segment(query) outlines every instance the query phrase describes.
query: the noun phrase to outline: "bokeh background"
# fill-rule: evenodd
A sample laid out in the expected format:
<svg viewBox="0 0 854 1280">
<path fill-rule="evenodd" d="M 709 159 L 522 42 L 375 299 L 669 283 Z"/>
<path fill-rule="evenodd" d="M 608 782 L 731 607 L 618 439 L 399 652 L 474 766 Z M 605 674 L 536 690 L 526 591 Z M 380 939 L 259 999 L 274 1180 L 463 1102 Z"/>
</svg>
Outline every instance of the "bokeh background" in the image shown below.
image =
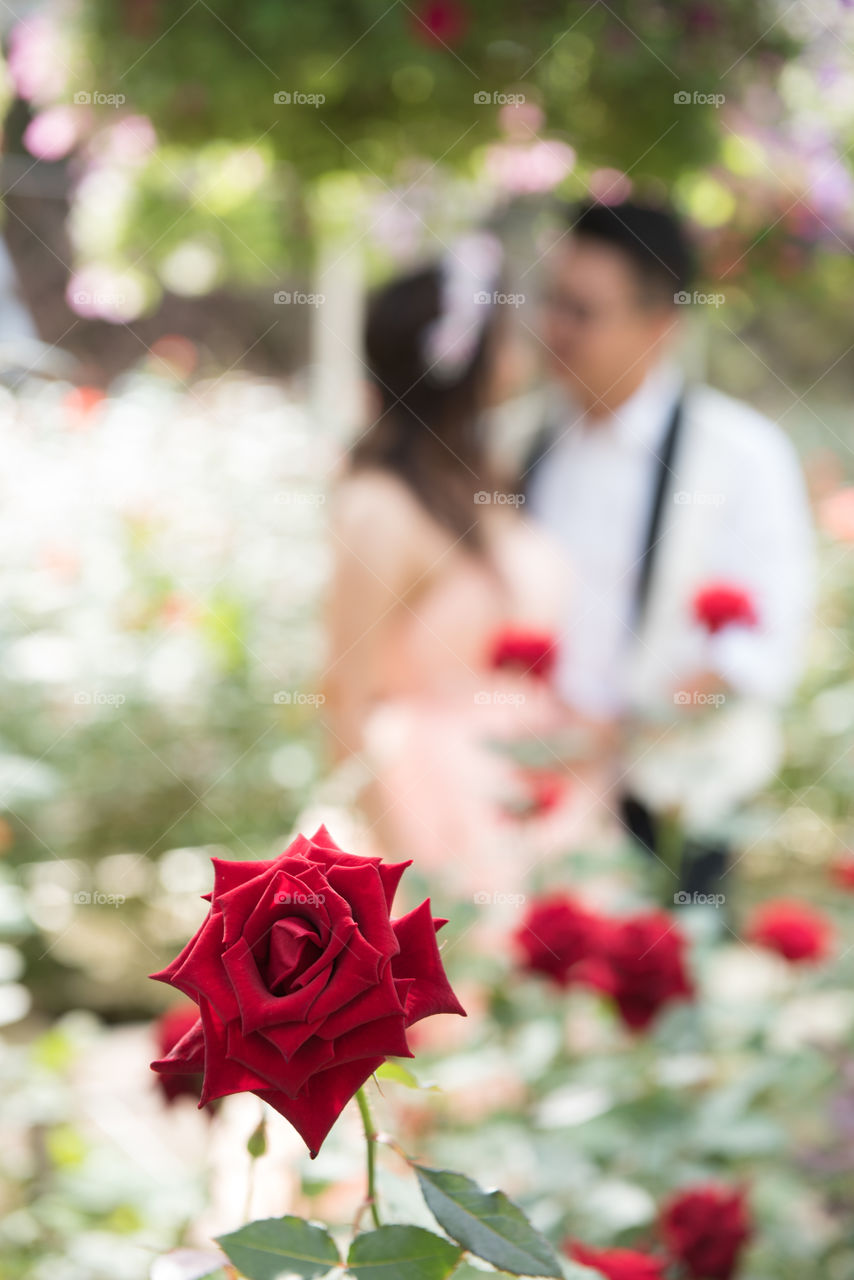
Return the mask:
<svg viewBox="0 0 854 1280">
<path fill-rule="evenodd" d="M 834 917 L 838 958 L 810 987 L 733 945 L 708 957 L 708 1020 L 715 1048 L 700 1051 L 678 1018 L 653 1045 L 632 1046 L 584 999 L 570 1011 L 535 988 L 514 989 L 509 948 L 478 949 L 473 904 L 436 901 L 452 920 L 454 962 L 478 1012 L 460 1041 L 434 1044 L 444 1097 L 397 1101 L 413 1132 L 474 1173 L 502 1168 L 551 1234 L 584 1228 L 603 1241 L 630 1237 L 677 1175 L 722 1173 L 751 1181 L 763 1227 L 749 1278 L 854 1275 L 849 1187 L 854 1155 L 853 913 L 838 869 L 853 838 L 850 798 L 854 776 L 854 487 L 850 404 L 854 387 L 854 14 L 843 0 L 746 5 L 735 0 L 508 2 L 504 0 L 251 0 L 61 0 L 2 6 L 3 220 L 0 244 L 0 877 L 1 1103 L 10 1134 L 0 1150 L 1 1238 L 12 1280 L 130 1280 L 149 1275 L 154 1257 L 200 1230 L 221 1164 L 207 1118 L 165 1107 L 147 1076 L 152 1021 L 166 994 L 145 979 L 197 924 L 212 855 L 268 857 L 309 813 L 336 813 L 345 839 L 350 820 L 346 782 L 328 776 L 319 690 L 326 498 L 349 434 L 361 422 L 359 316 L 367 287 L 475 223 L 494 225 L 508 246 L 521 330 L 534 328 L 541 265 L 561 199 L 669 196 L 692 223 L 702 251 L 702 286 L 687 303 L 694 370 L 774 415 L 800 447 L 819 526 L 820 578 L 809 674 L 788 719 L 787 767 L 748 817 L 740 879 L 745 909 L 781 880 Z M 354 1172 L 343 1142 L 323 1165 L 289 1174 L 290 1194 L 343 1219 Z M 595 895 L 644 893 L 624 851 L 566 851 Z"/>
</svg>

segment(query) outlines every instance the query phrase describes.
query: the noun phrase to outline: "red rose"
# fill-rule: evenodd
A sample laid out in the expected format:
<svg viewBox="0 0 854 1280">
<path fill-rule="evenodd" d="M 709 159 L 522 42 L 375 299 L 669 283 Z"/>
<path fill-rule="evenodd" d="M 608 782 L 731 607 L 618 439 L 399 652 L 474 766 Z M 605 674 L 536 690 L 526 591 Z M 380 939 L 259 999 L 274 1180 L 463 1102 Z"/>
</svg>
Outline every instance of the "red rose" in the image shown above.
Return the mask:
<svg viewBox="0 0 854 1280">
<path fill-rule="evenodd" d="M 854 854 L 848 852 L 837 860 L 832 869 L 834 878 L 839 886 L 847 890 L 854 890 Z"/>
<path fill-rule="evenodd" d="M 557 655 L 557 642 L 554 636 L 548 633 L 508 626 L 495 636 L 489 655 L 489 665 L 496 670 L 512 669 L 539 679 L 546 680 L 552 675 Z"/>
<path fill-rule="evenodd" d="M 766 903 L 757 909 L 748 930 L 750 940 L 777 952 L 790 962 L 818 962 L 829 954 L 832 932 L 830 923 L 825 916 L 805 904 L 795 900 L 777 899 Z"/>
<path fill-rule="evenodd" d="M 753 602 L 749 594 L 736 586 L 726 583 L 712 583 L 701 589 L 694 598 L 693 607 L 695 619 L 707 629 L 710 634 L 715 634 L 730 625 L 755 626 L 758 621 L 758 616 Z"/>
<path fill-rule="evenodd" d="M 600 931 L 598 953 L 589 966 L 585 966 L 585 976 L 591 984 L 613 996 L 625 1023 L 633 1030 L 642 1030 L 649 1025 L 663 1006 L 675 999 L 692 997 L 693 989 L 684 960 L 685 940 L 674 920 L 664 912 L 654 911 L 607 923 Z"/>
<path fill-rule="evenodd" d="M 712 1185 L 692 1188 L 675 1195 L 664 1208 L 661 1219 L 662 1233 L 666 1243 L 673 1253 L 688 1269 L 690 1276 L 696 1280 L 732 1280 L 741 1251 L 751 1234 L 751 1226 L 743 1191 Z"/>
<path fill-rule="evenodd" d="M 567 985 L 575 975 L 573 971 L 580 961 L 586 960 L 594 949 L 601 922 L 567 895 L 556 893 L 533 902 L 527 912 L 524 922 L 515 934 L 515 942 L 523 957 L 523 967 L 528 970 L 544 974 L 562 986 Z"/>
<path fill-rule="evenodd" d="M 576 1241 L 565 1246 L 565 1251 L 570 1258 L 582 1265 L 596 1269 L 608 1280 L 664 1280 L 664 1269 L 667 1260 L 627 1249 L 595 1250 Z"/>
<path fill-rule="evenodd" d="M 434 936 L 445 921 L 432 919 L 429 900 L 398 920 L 390 919 L 391 904 L 406 863 L 385 864 L 377 857 L 357 857 L 340 851 L 322 826 L 311 840 L 300 834 L 276 860 L 260 862 L 232 862 L 214 859 L 215 877 L 209 913 L 196 935 L 168 967 L 152 976 L 183 991 L 199 1005 L 200 1019 L 153 1069 L 166 1074 L 205 1071 L 201 1104 L 235 1092 L 253 1091 L 291 1121 L 314 1157 L 343 1107 L 388 1055 L 411 1057 L 405 1029 L 420 1019 L 438 1013 L 464 1013 L 447 981 Z"/>
<path fill-rule="evenodd" d="M 543 770 L 522 771 L 521 780 L 525 789 L 525 795 L 516 803 L 506 805 L 504 809 L 506 816 L 516 819 L 531 819 L 543 817 L 552 812 L 560 806 L 568 789 L 566 776 L 560 774 Z"/>
<path fill-rule="evenodd" d="M 429 0 L 412 13 L 411 25 L 414 36 L 425 44 L 453 46 L 461 40 L 469 24 L 469 16 L 467 10 L 455 0 Z"/>
<path fill-rule="evenodd" d="M 153 1029 L 160 1058 L 165 1057 L 175 1046 L 198 1022 L 198 1010 L 193 1003 L 172 1007 L 153 1023 Z M 158 1075 L 156 1079 L 157 1086 L 168 1104 L 180 1096 L 190 1096 L 198 1100 L 201 1089 L 201 1073 L 195 1075 Z"/>
</svg>

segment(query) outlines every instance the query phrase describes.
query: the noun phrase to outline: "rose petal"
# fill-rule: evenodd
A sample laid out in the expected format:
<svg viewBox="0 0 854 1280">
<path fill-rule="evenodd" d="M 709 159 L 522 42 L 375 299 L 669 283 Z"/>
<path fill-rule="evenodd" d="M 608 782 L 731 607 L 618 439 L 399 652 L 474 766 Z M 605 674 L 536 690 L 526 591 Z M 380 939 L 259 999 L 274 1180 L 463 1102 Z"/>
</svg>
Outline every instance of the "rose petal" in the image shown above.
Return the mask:
<svg viewBox="0 0 854 1280">
<path fill-rule="evenodd" d="M 164 1057 L 151 1063 L 151 1069 L 162 1074 L 197 1074 L 204 1070 L 204 1053 L 205 1045 L 202 1020 L 198 1018 L 194 1024 L 169 1051 Z"/>
<path fill-rule="evenodd" d="M 243 1034 L 248 1035 L 265 1027 L 286 1023 L 302 1023 L 308 1019 L 314 1003 L 325 987 L 328 976 L 325 972 L 318 973 L 313 981 L 283 995 L 277 995 L 269 991 L 259 972 L 251 951 L 244 939 L 240 939 L 223 954 L 222 961 L 232 986 L 236 1010 L 233 1021 L 239 1020 Z"/>
<path fill-rule="evenodd" d="M 399 945 L 389 919 L 384 887 L 377 868 L 372 866 L 356 867 L 334 866 L 328 871 L 328 882 L 349 906 L 350 912 L 364 938 L 386 958 L 398 953 Z"/>
<path fill-rule="evenodd" d="M 275 1108 L 293 1125 L 305 1142 L 313 1159 L 343 1109 L 358 1089 L 364 1084 L 383 1062 L 382 1056 L 337 1065 L 321 1072 L 310 1080 L 295 1099 L 279 1091 L 257 1090 L 258 1096 Z"/>
<path fill-rule="evenodd" d="M 210 1002 L 224 1021 L 239 1016 L 239 1007 L 223 966 L 222 955 L 222 920 L 220 911 L 213 909 L 204 926 L 196 936 L 192 950 L 169 980 L 172 985 L 198 1001 L 202 996 Z"/>
<path fill-rule="evenodd" d="M 429 898 L 412 911 L 394 922 L 393 927 L 400 945 L 400 954 L 392 960 L 392 968 L 395 979 L 413 978 L 413 984 L 406 993 L 406 1026 L 410 1025 L 425 1017 L 441 1013 L 454 1013 L 466 1016 L 449 983 L 443 967 L 435 937 L 437 926 L 445 922 L 433 922 Z"/>
</svg>

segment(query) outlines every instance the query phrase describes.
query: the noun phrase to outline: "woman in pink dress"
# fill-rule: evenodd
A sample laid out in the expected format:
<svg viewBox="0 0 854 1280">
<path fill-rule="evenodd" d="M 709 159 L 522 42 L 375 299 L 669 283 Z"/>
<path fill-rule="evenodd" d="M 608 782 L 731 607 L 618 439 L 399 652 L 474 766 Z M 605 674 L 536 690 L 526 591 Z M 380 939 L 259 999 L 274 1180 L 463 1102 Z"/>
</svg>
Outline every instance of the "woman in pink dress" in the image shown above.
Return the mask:
<svg viewBox="0 0 854 1280">
<path fill-rule="evenodd" d="M 365 342 L 374 403 L 373 423 L 354 445 L 335 496 L 331 532 L 334 567 L 330 597 L 326 716 L 337 757 L 358 756 L 369 778 L 363 801 L 371 834 L 389 858 L 413 858 L 416 866 L 456 891 L 494 895 L 512 891 L 526 873 L 513 811 L 525 809 L 530 793 L 523 772 L 496 743 L 530 739 L 551 759 L 549 744 L 564 717 L 545 680 L 530 672 L 494 670 L 495 640 L 510 627 L 553 636 L 560 613 L 567 572 L 545 535 L 526 520 L 522 500 L 504 490 L 491 469 L 482 429 L 485 410 L 507 392 L 508 372 L 515 362 L 496 295 L 500 261 L 492 238 L 476 236 L 463 243 L 449 260 L 398 279 L 375 295 L 369 308 Z M 559 810 L 566 770 L 555 755 L 550 803 L 537 807 Z"/>
</svg>

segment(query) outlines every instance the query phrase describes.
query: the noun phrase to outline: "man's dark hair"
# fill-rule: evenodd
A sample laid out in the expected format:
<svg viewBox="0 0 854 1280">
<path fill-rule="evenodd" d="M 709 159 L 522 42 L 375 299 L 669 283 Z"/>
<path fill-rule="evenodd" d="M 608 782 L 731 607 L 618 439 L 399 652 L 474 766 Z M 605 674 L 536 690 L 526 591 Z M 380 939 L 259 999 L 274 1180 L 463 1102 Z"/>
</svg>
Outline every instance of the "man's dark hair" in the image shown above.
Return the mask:
<svg viewBox="0 0 854 1280">
<path fill-rule="evenodd" d="M 692 289 L 695 270 L 694 250 L 684 224 L 674 212 L 666 208 L 625 201 L 615 206 L 594 202 L 575 207 L 569 211 L 569 225 L 573 235 L 593 239 L 619 250 L 631 263 L 640 286 L 642 301 L 648 305 L 674 303 L 675 295 Z"/>
</svg>

